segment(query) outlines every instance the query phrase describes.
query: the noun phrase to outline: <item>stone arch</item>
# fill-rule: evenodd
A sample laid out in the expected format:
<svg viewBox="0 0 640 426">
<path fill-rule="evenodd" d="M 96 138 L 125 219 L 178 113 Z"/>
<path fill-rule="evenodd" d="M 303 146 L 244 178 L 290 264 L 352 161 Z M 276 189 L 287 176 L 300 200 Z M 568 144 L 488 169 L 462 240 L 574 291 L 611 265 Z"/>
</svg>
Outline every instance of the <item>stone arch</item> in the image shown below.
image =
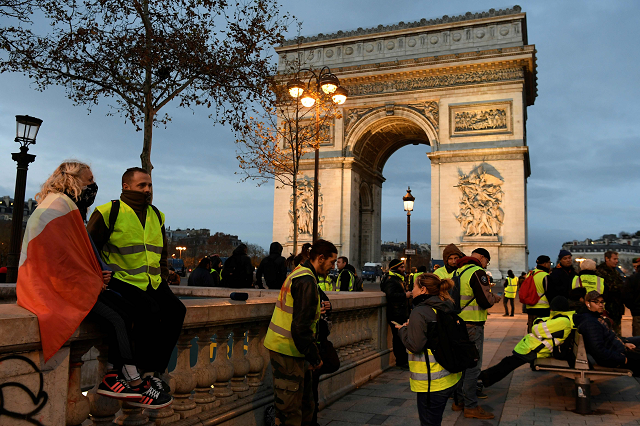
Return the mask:
<svg viewBox="0 0 640 426">
<path fill-rule="evenodd" d="M 363 165 L 381 174 L 385 163 L 393 153 L 404 146 L 412 144 L 421 144 L 434 145 L 438 143 L 437 131 L 425 116 L 410 108 L 396 105 L 393 111 L 393 115 L 389 115 L 387 109 L 382 107 L 374 110 L 361 117 L 346 136 L 346 154 L 350 153 Z"/>
</svg>

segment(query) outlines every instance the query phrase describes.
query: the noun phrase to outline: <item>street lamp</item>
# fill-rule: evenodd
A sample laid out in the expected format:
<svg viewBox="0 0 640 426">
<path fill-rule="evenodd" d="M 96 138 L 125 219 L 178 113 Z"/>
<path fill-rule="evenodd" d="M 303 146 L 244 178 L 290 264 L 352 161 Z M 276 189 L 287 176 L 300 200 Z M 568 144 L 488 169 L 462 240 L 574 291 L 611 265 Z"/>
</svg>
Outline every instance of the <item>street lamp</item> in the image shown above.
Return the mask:
<svg viewBox="0 0 640 426">
<path fill-rule="evenodd" d="M 180 257 L 179 257 L 181 260 L 182 251 L 186 250 L 186 247 L 180 246 L 176 247 L 177 251 L 178 249 L 180 253 Z"/>
<path fill-rule="evenodd" d="M 407 213 L 407 247 L 405 253 L 407 260 L 406 273 L 409 274 L 411 273 L 411 253 L 412 255 L 410 240 L 410 221 L 411 211 L 413 211 L 413 206 L 415 199 L 411 193 L 410 187 L 408 187 L 407 194 L 403 198 L 404 205 L 404 209 Z"/>
<path fill-rule="evenodd" d="M 30 163 L 35 161 L 36 156 L 28 153 L 28 146 L 36 143 L 36 137 L 43 120 L 26 115 L 16 115 L 16 136 L 15 141 L 20 144 L 20 153 L 12 153 L 12 159 L 17 162 L 17 171 L 14 198 L 10 244 L 8 259 L 6 282 L 10 283 L 17 282 L 18 268 L 22 235 L 22 226 L 25 194 L 26 188 L 27 171 Z"/>
<path fill-rule="evenodd" d="M 302 68 L 297 72 L 309 72 L 311 76 L 306 84 L 297 77 L 292 80 L 287 84 L 287 88 L 291 97 L 298 101 L 305 107 L 310 108 L 315 105 L 315 109 L 316 143 L 314 161 L 314 197 L 313 230 L 312 240 L 314 244 L 317 240 L 318 236 L 318 188 L 319 181 L 318 177 L 319 173 L 319 106 L 317 101 L 322 100 L 325 96 L 330 98 L 333 103 L 337 105 L 343 104 L 346 100 L 348 96 L 348 91 L 340 86 L 340 80 L 331 71 L 329 67 L 325 66 L 316 74 L 311 68 Z M 298 120 L 296 116 L 296 145 L 298 136 Z"/>
</svg>

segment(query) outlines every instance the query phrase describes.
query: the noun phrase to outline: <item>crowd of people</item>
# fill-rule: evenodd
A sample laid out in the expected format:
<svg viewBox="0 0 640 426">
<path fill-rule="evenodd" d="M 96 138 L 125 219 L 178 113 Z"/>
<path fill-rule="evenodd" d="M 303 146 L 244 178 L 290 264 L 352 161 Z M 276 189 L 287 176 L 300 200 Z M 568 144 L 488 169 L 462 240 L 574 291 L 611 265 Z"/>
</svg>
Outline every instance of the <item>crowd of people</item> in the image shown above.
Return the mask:
<svg viewBox="0 0 640 426">
<path fill-rule="evenodd" d="M 120 198 L 96 207 L 87 222 L 87 215 L 99 189 L 87 164 L 69 160 L 57 167 L 36 196 L 39 206 L 27 222 L 16 290 L 19 305 L 38 315 L 44 360 L 52 359 L 85 318 L 95 321 L 105 332 L 108 348 L 107 370 L 96 393 L 126 401 L 132 406 L 156 409 L 172 404 L 171 390 L 164 376 L 187 310 L 168 285 L 180 284 L 180 277 L 168 267 L 164 214 L 153 205 L 152 177 L 142 168 L 130 168 L 123 173 Z M 566 343 L 576 328 L 584 339 L 587 352 L 602 367 L 628 368 L 636 375 L 640 375 L 640 277 L 637 272 L 625 281 L 617 270 L 618 253 L 609 251 L 600 265 L 587 258 L 576 272 L 570 251 L 560 251 L 555 269 L 547 255 L 536 258 L 536 268 L 517 277 L 510 269 L 504 281 L 504 316 L 514 316 L 516 294 L 529 285 L 538 296 L 526 306 L 527 332 L 509 356 L 482 372 L 484 329 L 489 309 L 503 298 L 492 290 L 492 279 L 487 270 L 492 258 L 489 251 L 479 246 L 468 257 L 453 243 L 443 249 L 444 265 L 430 274 L 424 266 L 407 275 L 404 261 L 393 259 L 379 286 L 386 296 L 386 317 L 391 331 L 396 367 L 410 371 L 410 387 L 417 395 L 417 408 L 422 425 L 440 425 L 448 398 L 453 397 L 452 410 L 463 411 L 464 418 L 491 419 L 495 416 L 478 405 L 487 395 L 483 392 L 517 368 L 538 358 L 567 356 Z M 317 425 L 319 376 L 339 370 L 340 361 L 330 339 L 332 305 L 326 291 L 362 291 L 362 281 L 356 270 L 331 242 L 320 239 L 289 259 L 282 257 L 283 246 L 275 241 L 254 275 L 246 245 L 240 244 L 223 264 L 219 255 L 204 257 L 189 277 L 189 285 L 246 288 L 261 284 L 280 291 L 264 342 L 270 354 L 273 376 L 276 425 Z M 633 337 L 621 337 L 621 319 L 627 305 L 633 316 Z M 454 342 L 464 354 L 454 363 L 442 357 Z M 339 273 L 334 283 L 329 274 L 337 264 Z M 639 258 L 632 262 L 637 271 Z"/>
</svg>

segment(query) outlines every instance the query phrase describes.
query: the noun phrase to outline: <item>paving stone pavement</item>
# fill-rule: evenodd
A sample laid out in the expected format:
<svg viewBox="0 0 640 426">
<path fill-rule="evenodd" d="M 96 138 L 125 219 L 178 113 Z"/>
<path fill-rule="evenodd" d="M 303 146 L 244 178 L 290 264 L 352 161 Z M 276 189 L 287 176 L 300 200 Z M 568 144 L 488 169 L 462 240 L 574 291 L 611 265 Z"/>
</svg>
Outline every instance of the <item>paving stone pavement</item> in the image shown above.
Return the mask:
<svg viewBox="0 0 640 426">
<path fill-rule="evenodd" d="M 516 370 L 501 382 L 484 391 L 490 397 L 479 402 L 482 407 L 496 415 L 495 419 L 489 421 L 464 418 L 461 413 L 451 411 L 451 400 L 444 412 L 443 425 L 469 426 L 574 425 L 602 425 L 611 426 L 640 424 L 640 382 L 636 378 L 622 377 L 591 385 L 593 414 L 585 416 L 573 413 L 575 402 L 573 381 L 551 373 L 535 372 L 526 365 Z M 318 416 L 320 426 L 388 425 L 419 426 L 416 397 L 409 387 L 409 372 L 393 367 L 371 381 L 321 411 Z M 495 364 L 508 355 L 526 332 L 526 314 L 517 314 L 513 317 L 502 317 L 503 309 L 501 304 L 492 308 L 485 329 L 483 369 Z M 623 335 L 631 336 L 631 317 L 623 317 Z M 516 312 L 521 312 L 520 306 L 516 306 Z"/>
</svg>

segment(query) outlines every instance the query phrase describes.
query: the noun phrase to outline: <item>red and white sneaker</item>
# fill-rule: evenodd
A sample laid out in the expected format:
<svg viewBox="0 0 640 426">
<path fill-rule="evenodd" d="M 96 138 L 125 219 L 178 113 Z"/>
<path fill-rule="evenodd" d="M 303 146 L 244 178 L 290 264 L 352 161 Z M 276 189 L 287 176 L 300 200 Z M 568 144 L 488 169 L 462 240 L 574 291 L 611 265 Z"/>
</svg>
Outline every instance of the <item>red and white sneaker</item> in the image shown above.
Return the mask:
<svg viewBox="0 0 640 426">
<path fill-rule="evenodd" d="M 106 374 L 103 379 L 98 388 L 97 393 L 98 394 L 118 399 L 130 401 L 139 400 L 142 396 L 141 392 L 132 388 L 124 379 L 115 372 L 111 372 Z"/>
</svg>

